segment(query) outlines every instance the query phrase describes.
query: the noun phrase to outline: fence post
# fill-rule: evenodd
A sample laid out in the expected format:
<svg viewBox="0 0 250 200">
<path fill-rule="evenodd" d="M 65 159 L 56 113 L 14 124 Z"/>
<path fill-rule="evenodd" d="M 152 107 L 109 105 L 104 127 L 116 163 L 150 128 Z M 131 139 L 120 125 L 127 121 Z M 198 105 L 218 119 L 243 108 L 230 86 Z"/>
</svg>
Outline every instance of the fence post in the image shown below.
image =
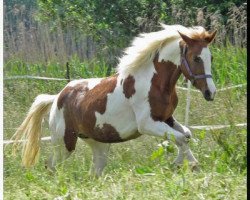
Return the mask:
<svg viewBox="0 0 250 200">
<path fill-rule="evenodd" d="M 187 87 L 188 91 L 187 89 L 186 103 L 185 118 L 184 125 L 187 126 L 188 126 L 189 118 L 190 104 L 191 99 L 190 98 L 191 83 L 188 79 Z"/>
<path fill-rule="evenodd" d="M 66 65 L 66 80 L 67 78 L 69 83 L 70 81 L 70 75 L 69 62 L 67 62 Z"/>
</svg>

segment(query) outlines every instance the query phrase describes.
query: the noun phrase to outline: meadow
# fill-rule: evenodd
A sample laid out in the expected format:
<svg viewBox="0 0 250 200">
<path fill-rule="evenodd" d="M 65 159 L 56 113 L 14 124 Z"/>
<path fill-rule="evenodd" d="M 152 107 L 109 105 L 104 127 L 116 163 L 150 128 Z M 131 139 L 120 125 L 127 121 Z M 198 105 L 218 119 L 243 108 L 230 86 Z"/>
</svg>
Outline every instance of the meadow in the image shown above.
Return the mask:
<svg viewBox="0 0 250 200">
<path fill-rule="evenodd" d="M 232 125 L 228 128 L 208 131 L 204 130 L 192 130 L 193 138 L 189 144 L 200 164 L 200 172 L 192 172 L 187 163 L 180 168 L 176 168 L 172 163 L 177 153 L 175 146 L 172 142 L 165 144 L 161 138 L 145 136 L 123 143 L 112 145 L 107 166 L 102 177 L 95 179 L 89 176 L 89 172 L 91 160 L 91 152 L 89 147 L 79 139 L 76 150 L 70 158 L 57 167 L 57 172 L 53 175 L 44 168 L 44 163 L 50 152 L 50 142 L 42 142 L 40 161 L 33 169 L 24 169 L 21 165 L 20 151 L 15 157 L 11 153 L 11 145 L 6 146 L 4 150 L 4 199 L 18 199 L 22 200 L 31 199 L 114 199 L 119 200 L 126 199 L 147 199 L 151 200 L 166 199 L 246 199 L 246 136 L 247 132 L 245 127 L 234 127 L 235 124 L 246 122 L 246 88 L 242 87 L 224 91 L 218 92 L 213 102 L 206 102 L 200 93 L 191 92 L 191 103 L 189 125 L 206 125 L 227 124 Z M 21 79 L 4 80 L 4 140 L 9 139 L 23 120 L 32 102 L 37 95 L 43 93 L 56 94 L 64 87 L 67 81 L 57 81 Z M 230 46 L 226 47 L 212 46 L 211 50 L 214 58 L 212 70 L 217 88 L 246 83 L 246 49 Z M 65 67 L 57 63 L 39 64 L 29 64 L 20 60 L 12 59 L 5 63 L 4 70 L 4 77 L 19 75 L 32 75 L 65 78 Z M 77 57 L 73 57 L 69 60 L 71 79 L 94 77 L 102 77 L 114 72 L 109 70 L 105 63 L 96 61 L 82 62 Z M 179 103 L 174 115 L 183 124 L 186 102 L 186 92 L 178 89 Z M 43 136 L 49 136 L 48 125 L 45 121 Z M 177 85 L 186 86 L 185 82 L 182 77 Z"/>
</svg>

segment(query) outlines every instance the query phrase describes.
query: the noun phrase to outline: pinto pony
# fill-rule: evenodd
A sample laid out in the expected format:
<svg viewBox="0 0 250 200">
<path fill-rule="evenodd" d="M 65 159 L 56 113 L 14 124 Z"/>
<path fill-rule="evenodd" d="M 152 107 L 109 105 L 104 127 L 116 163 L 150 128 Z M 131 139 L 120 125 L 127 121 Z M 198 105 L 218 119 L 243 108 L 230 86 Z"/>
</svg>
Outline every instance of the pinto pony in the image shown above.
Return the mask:
<svg viewBox="0 0 250 200">
<path fill-rule="evenodd" d="M 76 80 L 69 82 L 58 95 L 48 95 L 44 94 L 37 96 L 28 113 L 26 118 L 14 135 L 16 141 L 22 138 L 28 140 L 23 145 L 22 163 L 26 168 L 34 165 L 38 159 L 41 134 L 41 125 L 44 117 L 49 113 L 49 125 L 51 132 L 51 141 L 53 150 L 47 162 L 47 167 L 51 169 L 68 157 L 75 149 L 77 139 L 81 138 L 92 148 L 93 156 L 92 175 L 100 176 L 106 164 L 110 144 L 134 139 L 143 134 L 167 138 L 174 136 L 178 151 L 178 155 L 174 162 L 181 165 L 184 158 L 194 165 L 198 163 L 188 145 L 188 140 L 192 137 L 189 129 L 178 122 L 173 116 L 178 100 L 175 85 L 181 74 L 191 81 L 194 87 L 200 90 L 207 101 L 213 100 L 216 90 L 211 73 L 211 54 L 208 46 L 216 36 L 216 31 L 210 33 L 201 27 L 188 28 L 178 25 L 162 25 L 163 30 L 156 32 L 142 34 L 134 39 L 131 46 L 125 50 L 125 55 L 121 58 L 115 75 L 104 78 L 95 78 Z"/>
</svg>

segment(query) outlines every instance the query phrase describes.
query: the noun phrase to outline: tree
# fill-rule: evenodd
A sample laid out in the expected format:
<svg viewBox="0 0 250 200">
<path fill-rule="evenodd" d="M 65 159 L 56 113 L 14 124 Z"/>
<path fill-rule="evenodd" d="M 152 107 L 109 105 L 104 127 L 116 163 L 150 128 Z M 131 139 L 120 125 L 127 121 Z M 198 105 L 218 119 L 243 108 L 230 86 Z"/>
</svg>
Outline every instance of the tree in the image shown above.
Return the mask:
<svg viewBox="0 0 250 200">
<path fill-rule="evenodd" d="M 111 0 L 71 0 L 61 1 L 63 0 L 38 0 L 39 14 L 38 18 L 42 21 L 54 21 L 55 27 L 59 24 L 63 27 L 68 26 L 72 26 L 72 28 L 77 28 L 82 30 L 86 34 L 93 36 L 97 40 L 104 38 L 111 45 L 115 45 L 124 46 L 131 37 L 142 31 L 150 31 L 157 26 L 160 20 L 164 19 L 165 15 L 166 4 L 160 0 L 118 0 L 117 1 Z"/>
</svg>

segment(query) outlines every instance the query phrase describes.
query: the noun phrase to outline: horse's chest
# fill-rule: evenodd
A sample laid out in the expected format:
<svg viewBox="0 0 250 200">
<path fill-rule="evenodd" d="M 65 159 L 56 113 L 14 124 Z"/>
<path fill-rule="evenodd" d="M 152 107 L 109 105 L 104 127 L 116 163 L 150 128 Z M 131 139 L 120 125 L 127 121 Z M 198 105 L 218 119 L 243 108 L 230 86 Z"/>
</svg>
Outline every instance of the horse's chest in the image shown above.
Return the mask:
<svg viewBox="0 0 250 200">
<path fill-rule="evenodd" d="M 155 92 L 149 96 L 149 100 L 151 112 L 151 117 L 155 120 L 164 121 L 166 120 L 173 115 L 173 113 L 178 103 L 178 100 L 177 95 L 175 91 L 171 92 L 166 92 L 162 93 L 162 92 L 157 91 Z"/>
</svg>

